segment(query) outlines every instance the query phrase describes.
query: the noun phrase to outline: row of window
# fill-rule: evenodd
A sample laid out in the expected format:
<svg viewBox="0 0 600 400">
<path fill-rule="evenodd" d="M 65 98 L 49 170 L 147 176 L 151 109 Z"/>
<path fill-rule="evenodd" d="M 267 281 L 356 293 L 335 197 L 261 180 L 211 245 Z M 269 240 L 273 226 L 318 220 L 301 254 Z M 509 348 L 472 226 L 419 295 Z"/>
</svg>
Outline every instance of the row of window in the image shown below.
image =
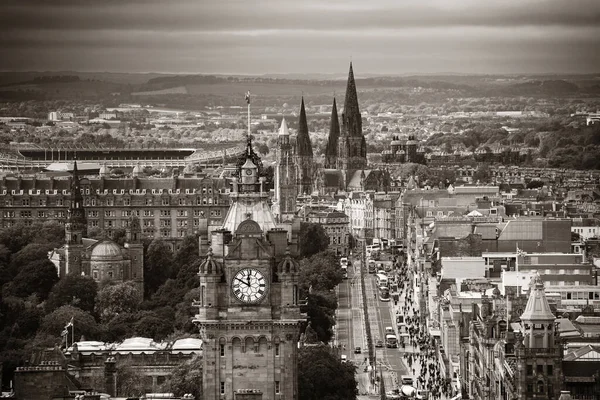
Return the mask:
<svg viewBox="0 0 600 400">
<path fill-rule="evenodd" d="M 564 300 L 600 300 L 600 292 L 594 292 L 590 291 L 588 292 L 583 291 L 579 292 L 562 292 L 561 295 L 561 299 Z"/>
<path fill-rule="evenodd" d="M 182 206 L 189 205 L 200 205 L 223 204 L 227 204 L 226 200 L 220 202 L 218 197 L 204 197 L 202 198 L 196 198 L 194 202 L 192 199 L 178 199 L 176 203 L 171 202 L 170 198 L 164 198 L 159 201 L 156 201 L 152 198 L 145 198 L 143 204 L 146 205 L 150 205 L 159 204 L 165 206 L 178 205 Z M 12 199 L 7 199 L 3 202 L 5 207 L 22 206 L 37 206 L 44 207 L 48 205 L 47 199 L 37 199 L 33 201 L 29 199 L 22 199 L 19 205 Z M 99 206 L 103 205 L 103 202 L 94 198 L 84 198 L 83 202 L 84 206 Z M 115 206 L 115 199 L 109 198 L 104 201 L 104 206 Z M 126 198 L 122 200 L 122 206 L 131 206 L 132 204 L 131 199 Z M 62 199 L 56 199 L 55 204 L 57 206 L 64 206 L 66 200 Z M 141 203 L 137 205 L 143 205 Z"/>
<path fill-rule="evenodd" d="M 275 381 L 275 394 L 280 394 L 281 392 L 281 388 L 280 381 Z M 225 383 L 226 382 L 222 381 L 220 383 L 220 393 L 221 395 L 225 395 Z"/>
</svg>

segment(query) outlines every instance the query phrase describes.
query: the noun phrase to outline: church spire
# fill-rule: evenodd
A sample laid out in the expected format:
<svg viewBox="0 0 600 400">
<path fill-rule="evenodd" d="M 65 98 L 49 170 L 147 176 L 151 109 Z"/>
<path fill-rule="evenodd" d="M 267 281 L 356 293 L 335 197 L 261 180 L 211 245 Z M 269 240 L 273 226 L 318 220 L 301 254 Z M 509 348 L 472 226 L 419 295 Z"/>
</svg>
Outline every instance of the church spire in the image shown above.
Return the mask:
<svg viewBox="0 0 600 400">
<path fill-rule="evenodd" d="M 356 87 L 353 71 L 352 63 L 351 61 L 350 65 L 346 91 L 345 97 L 344 108 L 342 116 L 342 135 L 353 137 L 362 137 L 362 120 L 359 108 Z"/>
<path fill-rule="evenodd" d="M 302 98 L 301 107 L 299 121 L 299 126 L 297 138 L 297 155 L 302 156 L 313 157 L 313 152 L 308 130 L 305 108 L 303 97 Z"/>
<path fill-rule="evenodd" d="M 334 96 L 331 115 L 330 124 L 330 130 L 325 152 L 325 168 L 336 168 L 336 159 L 338 155 L 338 141 L 340 134 L 340 129 L 337 109 L 336 100 Z"/>
</svg>

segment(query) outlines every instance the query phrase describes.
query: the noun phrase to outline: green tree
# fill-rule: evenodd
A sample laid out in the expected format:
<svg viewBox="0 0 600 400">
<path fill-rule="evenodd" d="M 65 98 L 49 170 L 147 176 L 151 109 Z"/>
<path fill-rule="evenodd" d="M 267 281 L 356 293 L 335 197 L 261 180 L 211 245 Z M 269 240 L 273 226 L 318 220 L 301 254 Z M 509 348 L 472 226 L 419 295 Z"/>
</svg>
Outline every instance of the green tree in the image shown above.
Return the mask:
<svg viewBox="0 0 600 400">
<path fill-rule="evenodd" d="M 155 239 L 149 244 L 144 260 L 144 286 L 145 296 L 148 297 L 154 293 L 169 277 L 171 273 L 173 259 L 173 255 L 171 250 L 167 243 L 159 239 Z"/>
<path fill-rule="evenodd" d="M 299 349 L 298 360 L 298 367 L 299 379 L 298 383 L 300 400 L 352 400 L 356 399 L 358 394 L 357 383 L 355 376 L 356 372 L 356 367 L 350 363 L 342 363 L 341 359 L 334 349 L 327 346 L 322 345 L 320 346 L 306 346 Z"/>
<path fill-rule="evenodd" d="M 12 281 L 4 285 L 3 290 L 8 294 L 20 297 L 26 297 L 35 294 L 42 300 L 46 299 L 54 284 L 59 280 L 55 265 L 46 258 L 31 261 L 24 265 Z"/>
<path fill-rule="evenodd" d="M 331 339 L 333 335 L 333 327 L 335 324 L 335 312 L 338 306 L 336 294 L 334 292 L 316 291 L 312 291 L 308 296 L 308 304 L 306 308 L 307 316 L 312 328 L 316 333 L 319 340 L 324 343 L 328 343 Z"/>
<path fill-rule="evenodd" d="M 73 274 L 69 274 L 56 283 L 52 289 L 45 305 L 46 312 L 50 312 L 64 305 L 71 305 L 82 309 L 90 313 L 94 311 L 95 304 L 95 300 L 97 293 L 97 283 L 91 277 Z"/>
<path fill-rule="evenodd" d="M 119 283 L 108 285 L 98 291 L 96 299 L 96 311 L 103 322 L 107 322 L 116 316 L 122 313 L 133 313 L 138 311 L 141 301 L 141 294 L 132 282 Z"/>
<path fill-rule="evenodd" d="M 198 400 L 202 398 L 202 385 L 200 384 L 202 381 L 202 357 L 198 356 L 194 356 L 193 358 L 180 364 L 174 368 L 168 381 L 162 387 L 164 392 L 169 392 L 173 393 L 177 396 L 182 396 L 186 394 L 191 394 Z"/>
<path fill-rule="evenodd" d="M 79 340 L 83 336 L 89 340 L 99 339 L 101 334 L 101 330 L 93 316 L 89 313 L 79 308 L 69 305 L 65 305 L 58 308 L 43 318 L 39 331 L 40 333 L 49 335 L 59 339 L 65 327 L 73 318 L 73 325 L 75 340 Z M 72 333 L 69 329 L 69 341 Z"/>
<path fill-rule="evenodd" d="M 302 259 L 300 262 L 300 271 L 299 278 L 300 288 L 303 292 L 307 292 L 311 286 L 314 290 L 321 290 L 328 291 L 333 289 L 343 281 L 343 274 L 339 262 L 339 258 L 334 252 L 327 250 L 313 255 L 309 258 Z"/>
<path fill-rule="evenodd" d="M 329 238 L 323 227 L 319 224 L 307 223 L 302 223 L 299 235 L 299 240 L 298 240 L 300 248 L 299 251 L 301 257 L 309 257 L 327 249 L 329 244 Z"/>
</svg>

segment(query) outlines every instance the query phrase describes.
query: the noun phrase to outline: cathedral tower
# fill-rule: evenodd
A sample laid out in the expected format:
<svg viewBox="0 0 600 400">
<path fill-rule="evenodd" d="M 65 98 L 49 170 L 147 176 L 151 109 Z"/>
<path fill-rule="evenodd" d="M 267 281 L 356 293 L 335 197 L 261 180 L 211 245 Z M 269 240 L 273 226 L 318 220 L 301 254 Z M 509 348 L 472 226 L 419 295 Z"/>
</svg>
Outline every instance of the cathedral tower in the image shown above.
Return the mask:
<svg viewBox="0 0 600 400">
<path fill-rule="evenodd" d="M 313 162 L 313 155 L 312 146 L 308 130 L 305 108 L 303 97 L 302 97 L 298 132 L 296 142 L 295 160 L 297 167 L 297 181 L 298 193 L 303 194 L 311 193 L 313 189 L 313 184 L 312 180 L 314 167 Z"/>
<path fill-rule="evenodd" d="M 325 152 L 325 169 L 335 169 L 337 161 L 338 155 L 338 144 L 340 133 L 340 129 L 336 101 L 334 96 L 330 122 L 330 129 Z"/>
<path fill-rule="evenodd" d="M 77 166 L 77 162 L 75 159 L 70 187 L 71 196 L 68 211 L 67 221 L 65 225 L 64 269 L 59 276 L 69 274 L 81 274 L 82 270 L 83 236 L 87 234 L 87 223 L 85 213 L 83 206 L 83 200 Z"/>
<path fill-rule="evenodd" d="M 538 273 L 531 281 L 528 301 L 525 310 L 521 316 L 521 328 L 523 343 L 518 341 L 515 346 L 518 365 L 518 385 L 517 390 L 519 399 L 558 399 L 560 394 L 562 378 L 562 357 L 561 346 L 557 339 L 554 314 L 552 313 L 544 292 L 544 285 Z"/>
<path fill-rule="evenodd" d="M 279 130 L 276 161 L 275 180 L 275 194 L 273 206 L 273 213 L 279 221 L 286 221 L 290 220 L 294 217 L 296 210 L 296 199 L 297 195 L 296 178 L 296 165 L 293 159 L 288 128 L 284 117 Z"/>
<path fill-rule="evenodd" d="M 366 142 L 362 130 L 362 117 L 360 113 L 352 65 L 350 62 L 350 66 L 345 97 L 344 108 L 342 115 L 342 125 L 341 134 L 338 143 L 338 153 L 337 168 L 343 171 L 347 171 L 365 169 L 367 165 L 366 150 Z"/>
<path fill-rule="evenodd" d="M 221 229 L 212 232 L 210 248 L 199 268 L 200 292 L 198 301 L 194 305 L 199 308 L 193 322 L 198 326 L 203 343 L 203 365 L 202 372 L 203 394 L 205 400 L 298 400 L 297 355 L 300 323 L 303 319 L 298 302 L 298 266 L 291 256 L 297 252 L 297 244 L 288 240 L 288 232 L 276 225 L 274 217 L 267 203 L 269 195 L 264 189 L 264 178 L 259 176 L 260 160 L 253 159 L 249 140 L 244 163 L 238 166 L 238 178 L 233 178 L 232 203 Z M 285 128 L 281 140 L 285 144 Z"/>
</svg>

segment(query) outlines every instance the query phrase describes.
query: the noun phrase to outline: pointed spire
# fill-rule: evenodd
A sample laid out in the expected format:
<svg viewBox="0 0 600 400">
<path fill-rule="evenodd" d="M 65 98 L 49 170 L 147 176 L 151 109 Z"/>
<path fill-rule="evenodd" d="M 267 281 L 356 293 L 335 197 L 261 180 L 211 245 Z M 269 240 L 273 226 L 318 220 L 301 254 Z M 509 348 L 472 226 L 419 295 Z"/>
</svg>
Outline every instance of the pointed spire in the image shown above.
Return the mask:
<svg viewBox="0 0 600 400">
<path fill-rule="evenodd" d="M 554 321 L 555 317 L 551 310 L 544 291 L 544 284 L 538 272 L 532 279 L 530 285 L 530 289 L 528 301 L 525 310 L 521 316 L 521 321 Z"/>
<path fill-rule="evenodd" d="M 283 118 L 279 129 L 279 135 L 282 136 L 289 136 L 289 132 L 287 124 L 285 118 Z"/>
<path fill-rule="evenodd" d="M 351 61 L 349 72 L 345 97 L 344 108 L 342 116 L 342 134 L 346 136 L 363 136 L 362 129 L 362 119 L 359 108 L 356 87 L 353 71 L 352 63 Z"/>
<path fill-rule="evenodd" d="M 340 129 L 337 109 L 336 100 L 334 96 L 331 115 L 329 136 L 327 142 L 325 154 L 326 158 L 330 157 L 337 158 L 338 146 L 338 139 L 340 135 Z M 335 164 L 335 160 L 333 160 L 333 164 Z M 332 169 L 332 166 L 328 167 Z"/>
<path fill-rule="evenodd" d="M 303 96 L 301 106 L 299 121 L 299 126 L 297 138 L 297 152 L 298 156 L 307 156 L 312 157 L 313 155 L 312 146 L 309 135 L 306 117 L 306 115 Z"/>
</svg>

